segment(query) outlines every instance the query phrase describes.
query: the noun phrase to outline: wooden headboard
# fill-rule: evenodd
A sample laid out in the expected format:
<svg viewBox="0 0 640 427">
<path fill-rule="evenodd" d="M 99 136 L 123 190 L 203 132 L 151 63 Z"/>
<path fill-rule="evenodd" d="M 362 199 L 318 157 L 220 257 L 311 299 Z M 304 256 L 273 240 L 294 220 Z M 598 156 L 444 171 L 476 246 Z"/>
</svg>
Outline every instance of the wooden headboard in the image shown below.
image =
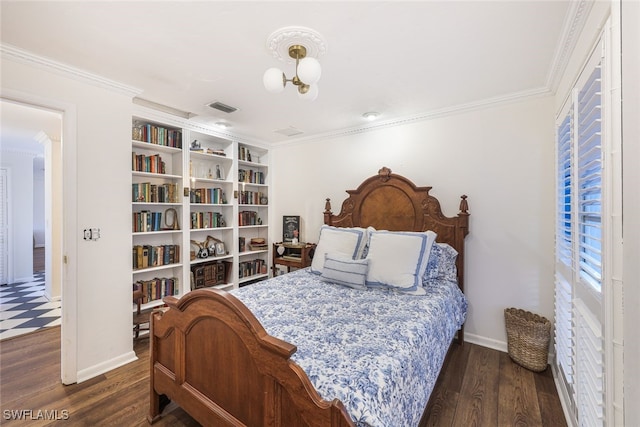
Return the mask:
<svg viewBox="0 0 640 427">
<path fill-rule="evenodd" d="M 340 213 L 336 215 L 332 214 L 330 199 L 325 199 L 324 224 L 340 227 L 373 227 L 379 230 L 402 231 L 424 231 L 431 230 L 437 233 L 437 242 L 450 244 L 458 253 L 456 264 L 460 289 L 464 292 L 464 239 L 468 232 L 469 213 L 466 195 L 462 195 L 458 215 L 454 217 L 446 217 L 442 212 L 439 200 L 428 194 L 432 187 L 418 187 L 405 177 L 393 173 L 388 167 L 382 167 L 376 175 L 367 179 L 355 190 L 347 190 L 349 196 L 342 204 Z"/>
</svg>

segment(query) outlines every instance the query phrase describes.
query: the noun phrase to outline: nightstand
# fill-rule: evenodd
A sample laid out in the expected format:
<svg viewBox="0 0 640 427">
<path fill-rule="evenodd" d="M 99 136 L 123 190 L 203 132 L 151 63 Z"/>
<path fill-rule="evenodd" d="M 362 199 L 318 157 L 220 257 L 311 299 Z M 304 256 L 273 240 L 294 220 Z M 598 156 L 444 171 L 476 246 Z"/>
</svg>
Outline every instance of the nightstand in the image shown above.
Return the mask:
<svg viewBox="0 0 640 427">
<path fill-rule="evenodd" d="M 277 265 L 286 266 L 287 268 L 287 272 L 290 272 L 292 267 L 297 269 L 302 268 L 309 267 L 311 263 L 316 246 L 314 243 L 304 243 L 294 244 L 281 242 L 279 243 L 274 243 L 273 246 L 272 270 L 273 276 L 277 276 Z"/>
</svg>

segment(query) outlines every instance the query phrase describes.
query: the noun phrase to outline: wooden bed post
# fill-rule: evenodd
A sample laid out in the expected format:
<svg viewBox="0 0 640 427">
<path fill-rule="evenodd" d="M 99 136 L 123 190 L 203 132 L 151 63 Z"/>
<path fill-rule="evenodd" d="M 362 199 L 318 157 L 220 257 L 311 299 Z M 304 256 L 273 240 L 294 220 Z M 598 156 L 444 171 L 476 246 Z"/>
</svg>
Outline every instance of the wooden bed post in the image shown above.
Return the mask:
<svg viewBox="0 0 640 427">
<path fill-rule="evenodd" d="M 330 198 L 327 198 L 325 203 L 324 218 L 324 224 L 329 225 L 331 225 L 331 218 L 332 216 Z"/>
</svg>

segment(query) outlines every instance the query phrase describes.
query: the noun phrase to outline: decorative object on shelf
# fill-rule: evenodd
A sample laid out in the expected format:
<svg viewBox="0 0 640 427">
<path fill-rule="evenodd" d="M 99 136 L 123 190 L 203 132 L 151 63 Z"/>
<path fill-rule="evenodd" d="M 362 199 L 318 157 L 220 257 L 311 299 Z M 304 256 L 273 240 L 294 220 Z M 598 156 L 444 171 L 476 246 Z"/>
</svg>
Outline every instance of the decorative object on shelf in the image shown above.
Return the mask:
<svg viewBox="0 0 640 427">
<path fill-rule="evenodd" d="M 143 139 L 143 128 L 141 123 L 137 121 L 133 124 L 132 131 L 132 139 L 138 141 L 142 141 Z"/>
<path fill-rule="evenodd" d="M 278 29 L 267 38 L 267 47 L 272 53 L 275 58 L 285 61 L 295 60 L 295 76 L 288 80 L 285 73 L 278 68 L 270 68 L 264 73 L 263 80 L 264 86 L 269 92 L 276 93 L 282 92 L 288 81 L 298 87 L 298 97 L 312 101 L 318 97 L 318 88 L 317 83 L 321 76 L 321 67 L 319 61 L 315 59 L 326 52 L 326 44 L 322 36 L 315 30 L 304 27 L 291 26 Z"/>
<path fill-rule="evenodd" d="M 195 240 L 190 240 L 191 246 L 195 246 L 197 247 L 196 254 L 195 258 L 191 258 L 193 259 L 198 258 L 203 259 L 208 258 L 209 254 L 209 249 L 205 246 L 205 242 L 199 242 Z"/>
<path fill-rule="evenodd" d="M 227 254 L 225 249 L 225 245 L 223 241 L 208 235 L 204 245 L 208 251 L 208 256 L 223 256 Z"/>
<path fill-rule="evenodd" d="M 178 215 L 177 211 L 173 208 L 168 208 L 170 209 L 165 210 L 164 217 L 164 221 L 166 229 L 171 230 L 180 230 Z M 171 217 L 171 221 L 169 221 L 169 217 Z"/>
<path fill-rule="evenodd" d="M 293 243 L 293 239 L 296 238 L 296 244 L 299 238 L 300 222 L 300 216 L 283 216 L 283 241 L 286 243 Z"/>
<path fill-rule="evenodd" d="M 249 246 L 252 251 L 263 250 L 267 250 L 268 246 L 265 238 L 251 238 L 249 245 Z"/>
<path fill-rule="evenodd" d="M 201 144 L 201 143 L 196 140 L 193 140 L 190 145 L 190 150 L 193 151 L 197 151 L 202 149 Z"/>
</svg>

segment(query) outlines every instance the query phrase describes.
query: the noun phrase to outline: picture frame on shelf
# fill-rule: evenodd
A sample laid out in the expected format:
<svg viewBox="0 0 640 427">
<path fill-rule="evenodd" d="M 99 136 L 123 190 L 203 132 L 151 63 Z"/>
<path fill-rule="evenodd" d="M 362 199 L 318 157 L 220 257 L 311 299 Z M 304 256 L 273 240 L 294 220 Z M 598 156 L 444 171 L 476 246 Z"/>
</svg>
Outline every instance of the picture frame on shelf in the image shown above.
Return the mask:
<svg viewBox="0 0 640 427">
<path fill-rule="evenodd" d="M 290 215 L 284 215 L 283 218 L 283 242 L 287 243 L 296 244 L 299 242 L 300 236 L 300 216 Z"/>
<path fill-rule="evenodd" d="M 215 247 L 215 255 L 217 256 L 221 256 L 226 255 L 225 244 L 222 242 L 216 242 Z"/>
</svg>

